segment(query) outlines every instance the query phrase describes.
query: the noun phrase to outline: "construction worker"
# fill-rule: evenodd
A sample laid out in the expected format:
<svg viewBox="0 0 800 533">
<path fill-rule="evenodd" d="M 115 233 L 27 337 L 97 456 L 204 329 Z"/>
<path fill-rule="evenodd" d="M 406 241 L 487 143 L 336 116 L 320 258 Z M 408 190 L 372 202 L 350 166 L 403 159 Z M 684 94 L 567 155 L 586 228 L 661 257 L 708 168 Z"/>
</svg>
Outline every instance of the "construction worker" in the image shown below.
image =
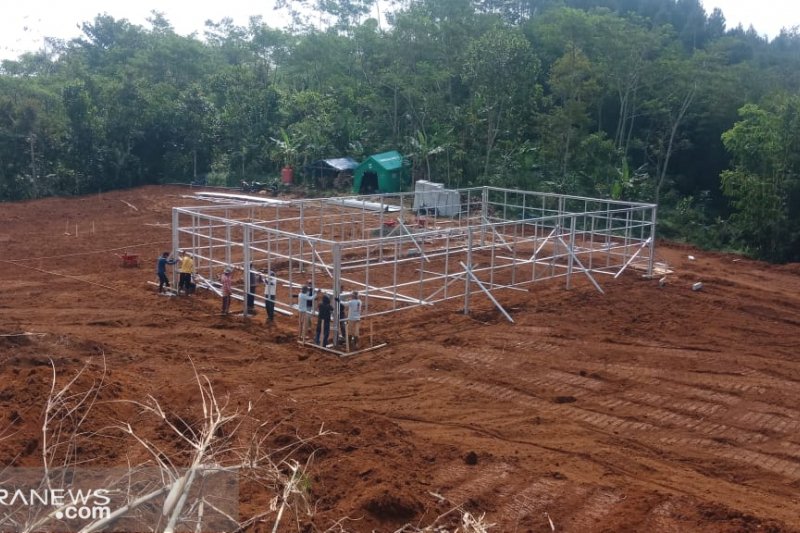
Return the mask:
<svg viewBox="0 0 800 533">
<path fill-rule="evenodd" d="M 306 302 L 306 310 L 309 316 L 313 315 L 314 310 L 315 296 L 313 284 L 312 280 L 308 280 L 306 285 L 307 293 L 310 297 Z"/>
<path fill-rule="evenodd" d="M 230 267 L 227 267 L 224 271 L 220 279 L 222 291 L 222 315 L 228 315 L 229 311 L 232 293 L 232 271 Z"/>
<path fill-rule="evenodd" d="M 305 287 L 306 291 L 305 306 L 305 324 L 303 329 L 305 333 L 310 337 L 315 306 L 316 292 L 315 294 L 312 280 L 308 280 Z M 317 292 L 319 292 L 318 288 Z"/>
<path fill-rule="evenodd" d="M 164 287 L 170 288 L 170 283 L 166 275 L 166 269 L 167 265 L 173 265 L 177 263 L 177 260 L 169 258 L 171 252 L 164 251 L 157 261 L 157 274 L 159 281 L 158 293 L 162 294 L 166 294 L 170 295 L 169 291 L 165 291 Z"/>
<path fill-rule="evenodd" d="M 277 282 L 274 271 L 269 271 L 268 275 L 264 279 L 265 287 L 264 291 L 265 305 L 267 316 L 265 319 L 265 323 L 271 323 L 274 321 L 275 305 Z"/>
<path fill-rule="evenodd" d="M 321 302 L 318 308 L 318 320 L 316 328 L 315 344 L 325 347 L 327 347 L 330 330 L 331 317 L 333 312 L 333 307 L 329 296 L 325 294 L 322 297 Z M 320 343 L 320 338 L 322 332 L 322 343 Z"/>
<path fill-rule="evenodd" d="M 353 347 L 357 348 L 359 339 L 360 319 L 362 304 L 361 300 L 359 299 L 357 291 L 353 291 L 350 299 L 347 304 L 348 309 L 347 326 L 348 337 L 351 342 Z"/>
<path fill-rule="evenodd" d="M 336 339 L 335 340 L 335 344 L 339 345 L 345 342 L 346 336 L 346 307 L 341 298 L 342 294 L 341 286 L 335 298 L 337 306 L 337 315 L 339 323 L 339 327 L 338 336 L 335 332 Z"/>
<path fill-rule="evenodd" d="M 251 270 L 249 276 L 250 289 L 247 295 L 247 313 L 251 315 L 256 315 L 255 303 L 255 299 L 257 288 L 258 283 L 261 281 L 261 277 L 257 271 Z"/>
<path fill-rule="evenodd" d="M 179 272 L 179 278 L 178 293 L 179 295 L 182 288 L 187 296 L 193 292 L 193 288 L 192 277 L 194 269 L 194 263 L 190 255 L 183 250 L 180 251 Z"/>
<path fill-rule="evenodd" d="M 302 341 L 305 342 L 306 334 L 310 331 L 311 319 L 311 313 L 308 311 L 309 307 L 309 300 L 312 299 L 311 305 L 313 310 L 313 296 L 312 289 L 307 286 L 303 286 L 301 292 L 298 296 L 298 310 L 300 322 L 300 336 Z"/>
</svg>

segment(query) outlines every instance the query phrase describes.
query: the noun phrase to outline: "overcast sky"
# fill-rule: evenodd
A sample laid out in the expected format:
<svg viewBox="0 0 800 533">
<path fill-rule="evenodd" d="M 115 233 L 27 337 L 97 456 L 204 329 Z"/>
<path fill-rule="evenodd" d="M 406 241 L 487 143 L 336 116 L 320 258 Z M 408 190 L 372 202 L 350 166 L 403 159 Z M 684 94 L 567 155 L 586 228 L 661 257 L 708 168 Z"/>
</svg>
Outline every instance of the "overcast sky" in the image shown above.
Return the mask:
<svg viewBox="0 0 800 533">
<path fill-rule="evenodd" d="M 231 17 L 237 25 L 246 25 L 250 15 L 261 15 L 267 23 L 273 26 L 282 26 L 286 20 L 285 15 L 274 11 L 272 0 L 136 0 L 123 2 L 106 0 L 4 0 L 0 19 L 0 59 L 16 58 L 20 53 L 37 50 L 42 47 L 44 37 L 54 37 L 68 39 L 81 35 L 80 23 L 92 20 L 98 13 L 107 13 L 117 19 L 125 18 L 136 24 L 146 25 L 146 20 L 153 9 L 163 12 L 179 34 L 197 33 L 202 36 L 205 21 L 209 19 L 217 21 L 225 17 Z M 741 23 L 746 29 L 751 23 L 760 34 L 766 34 L 771 38 L 777 35 L 782 27 L 789 28 L 800 25 L 800 0 L 702 0 L 708 14 L 716 7 L 722 8 L 729 29 Z"/>
</svg>

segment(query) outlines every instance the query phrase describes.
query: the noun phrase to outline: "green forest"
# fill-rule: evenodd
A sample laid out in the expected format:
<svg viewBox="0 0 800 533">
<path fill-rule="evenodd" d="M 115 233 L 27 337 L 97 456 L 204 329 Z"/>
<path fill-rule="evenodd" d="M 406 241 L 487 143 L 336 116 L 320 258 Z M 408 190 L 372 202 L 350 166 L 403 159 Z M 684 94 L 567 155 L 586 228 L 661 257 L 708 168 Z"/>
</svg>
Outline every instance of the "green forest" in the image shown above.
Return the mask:
<svg viewBox="0 0 800 533">
<path fill-rule="evenodd" d="M 164 15 L 154 12 L 145 27 L 102 14 L 82 25 L 82 36 L 68 42 L 49 38 L 43 50 L 2 62 L 0 69 L 0 200 L 11 201 L 54 195 L 75 195 L 148 184 L 198 181 L 225 186 L 277 176 L 284 164 L 299 168 L 316 159 L 349 156 L 359 160 L 385 150 L 398 150 L 412 161 L 414 179 L 430 179 L 454 187 L 489 185 L 659 203 L 659 235 L 715 249 L 733 250 L 775 262 L 800 260 L 800 35 L 795 27 L 770 40 L 751 28 L 728 28 L 722 11 L 705 12 L 699 0 L 399 0 L 376 19 L 374 0 L 278 0 L 279 7 L 292 11 L 293 23 L 283 28 L 254 16 L 244 28 L 227 19 L 207 22 L 203 35 L 179 36 Z M 312 195 L 317 184 L 307 179 L 300 184 Z"/>
</svg>

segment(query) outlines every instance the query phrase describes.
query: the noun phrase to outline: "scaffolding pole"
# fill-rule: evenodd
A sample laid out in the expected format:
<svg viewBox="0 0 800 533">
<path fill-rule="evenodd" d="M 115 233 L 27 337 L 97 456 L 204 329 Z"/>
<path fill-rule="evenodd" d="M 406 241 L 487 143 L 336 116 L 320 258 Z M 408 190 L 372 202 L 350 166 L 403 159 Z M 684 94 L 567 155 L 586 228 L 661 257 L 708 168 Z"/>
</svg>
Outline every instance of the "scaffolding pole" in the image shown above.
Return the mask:
<svg viewBox="0 0 800 533">
<path fill-rule="evenodd" d="M 253 204 L 214 205 L 172 209 L 173 254 L 183 247 L 195 260 L 198 271 L 211 280 L 222 265 L 229 265 L 245 272 L 244 296 L 256 289 L 250 283 L 250 271 L 264 266 L 279 271 L 293 288 L 298 275 L 310 268 L 313 283 L 333 283 L 334 297 L 340 296 L 343 283 L 365 292 L 364 318 L 460 297 L 464 297 L 464 311 L 468 312 L 476 278 L 481 280 L 481 290 L 492 292 L 504 288 L 515 289 L 539 281 L 566 277 L 566 286 L 571 289 L 573 273 L 581 269 L 599 292 L 603 292 L 594 276 L 599 273 L 618 277 L 636 261 L 647 262 L 648 273 L 654 270 L 656 205 L 596 199 L 483 186 L 457 190 L 461 204 L 449 220 L 443 214 L 432 229 L 413 229 L 402 216 L 409 204 L 409 194 L 388 194 L 341 203 L 327 200 L 298 200 L 289 204 L 264 207 Z M 397 225 L 391 232 L 384 222 L 399 216 Z M 317 276 L 316 266 L 326 271 L 322 279 Z M 471 275 L 461 270 L 459 263 L 465 264 Z M 530 275 L 523 270 L 531 263 Z"/>
<path fill-rule="evenodd" d="M 500 304 L 491 293 L 483 284 L 480 280 L 476 277 L 468 266 L 462 262 L 460 262 L 461 266 L 465 269 L 464 271 L 468 277 L 470 277 L 478 286 L 488 297 L 501 312 L 506 318 L 509 322 L 514 323 L 514 320 Z"/>
</svg>

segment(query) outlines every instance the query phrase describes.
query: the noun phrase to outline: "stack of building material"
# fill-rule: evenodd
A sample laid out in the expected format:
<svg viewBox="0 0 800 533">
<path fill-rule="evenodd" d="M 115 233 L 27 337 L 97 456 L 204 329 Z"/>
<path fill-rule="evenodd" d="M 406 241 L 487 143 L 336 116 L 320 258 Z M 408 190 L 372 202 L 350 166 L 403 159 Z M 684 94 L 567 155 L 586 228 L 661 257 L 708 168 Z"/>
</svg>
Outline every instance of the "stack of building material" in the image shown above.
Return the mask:
<svg viewBox="0 0 800 533">
<path fill-rule="evenodd" d="M 418 180 L 415 185 L 415 190 L 413 208 L 417 213 L 435 210 L 435 215 L 446 217 L 457 216 L 461 210 L 461 200 L 459 192 L 455 190 L 446 189 L 443 184 L 424 180 Z"/>
</svg>

